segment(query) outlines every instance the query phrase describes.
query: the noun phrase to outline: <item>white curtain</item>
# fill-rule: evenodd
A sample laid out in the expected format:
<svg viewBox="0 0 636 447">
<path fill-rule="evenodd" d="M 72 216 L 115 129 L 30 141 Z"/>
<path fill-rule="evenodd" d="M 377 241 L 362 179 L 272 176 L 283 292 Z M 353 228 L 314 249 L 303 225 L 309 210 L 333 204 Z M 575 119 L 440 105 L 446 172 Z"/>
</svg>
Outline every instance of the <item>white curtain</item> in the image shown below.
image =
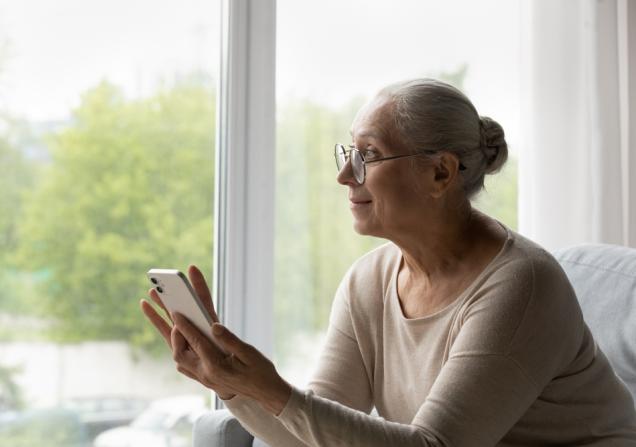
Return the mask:
<svg viewBox="0 0 636 447">
<path fill-rule="evenodd" d="M 609 243 L 636 247 L 636 0 L 524 0 L 522 11 L 522 102 L 523 143 L 520 152 L 519 203 L 519 231 L 550 250 L 582 243 Z"/>
</svg>

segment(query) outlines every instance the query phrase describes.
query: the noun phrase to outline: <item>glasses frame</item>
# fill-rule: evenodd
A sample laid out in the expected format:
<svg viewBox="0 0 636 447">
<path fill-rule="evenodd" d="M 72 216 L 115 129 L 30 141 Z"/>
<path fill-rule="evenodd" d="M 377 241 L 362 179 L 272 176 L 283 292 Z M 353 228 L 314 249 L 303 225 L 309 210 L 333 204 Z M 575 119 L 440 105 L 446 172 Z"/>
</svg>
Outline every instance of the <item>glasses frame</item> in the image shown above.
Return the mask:
<svg viewBox="0 0 636 447">
<path fill-rule="evenodd" d="M 351 145 L 346 146 L 340 143 L 336 143 L 334 149 L 334 155 L 338 172 L 340 172 L 349 161 L 352 165 L 352 171 L 355 179 L 358 184 L 363 185 L 366 178 L 366 165 L 378 162 L 425 155 L 433 155 L 439 153 L 439 151 L 433 150 L 421 150 L 415 153 L 385 157 L 366 161 L 361 151 L 353 146 Z M 360 158 L 362 166 L 362 177 L 360 180 L 352 161 L 353 157 L 352 152 L 357 154 Z M 341 168 L 339 166 L 339 153 L 349 154 Z M 463 164 L 459 163 L 459 170 L 465 170 L 466 168 Z"/>
</svg>

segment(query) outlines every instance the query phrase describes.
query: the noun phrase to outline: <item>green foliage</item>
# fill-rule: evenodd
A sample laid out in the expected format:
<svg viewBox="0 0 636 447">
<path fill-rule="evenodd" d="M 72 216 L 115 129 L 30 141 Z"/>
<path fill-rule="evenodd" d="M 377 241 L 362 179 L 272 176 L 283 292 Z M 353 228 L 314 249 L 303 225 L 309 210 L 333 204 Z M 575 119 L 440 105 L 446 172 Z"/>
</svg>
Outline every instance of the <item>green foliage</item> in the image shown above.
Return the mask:
<svg viewBox="0 0 636 447">
<path fill-rule="evenodd" d="M 26 307 L 16 290 L 11 283 L 12 277 L 12 272 L 6 268 L 10 260 L 18 245 L 18 231 L 21 224 L 20 217 L 23 210 L 23 196 L 33 185 L 35 170 L 32 164 L 16 146 L 10 133 L 6 131 L 0 138 L 0 191 L 3 191 L 0 195 L 0 266 L 6 267 L 0 269 L 0 283 L 6 287 L 0 288 L 0 308 L 5 312 L 12 312 L 16 313 L 25 311 Z M 16 129 L 20 124 L 3 115 L 0 119 L 0 128 Z"/>
<path fill-rule="evenodd" d="M 183 267 L 195 262 L 206 272 L 211 272 L 213 196 L 215 100 L 212 89 L 198 82 L 186 80 L 147 99 L 127 101 L 116 87 L 104 82 L 84 95 L 69 127 L 49 138 L 51 163 L 41 169 L 37 185 L 25 198 L 25 211 L 20 226 L 20 240 L 14 263 L 21 269 L 40 274 L 38 306 L 30 309 L 34 314 L 55 320 L 50 336 L 60 342 L 101 339 L 130 340 L 137 345 L 157 345 L 157 334 L 144 321 L 137 304 L 149 286 L 144 274 L 151 267 Z"/>
</svg>

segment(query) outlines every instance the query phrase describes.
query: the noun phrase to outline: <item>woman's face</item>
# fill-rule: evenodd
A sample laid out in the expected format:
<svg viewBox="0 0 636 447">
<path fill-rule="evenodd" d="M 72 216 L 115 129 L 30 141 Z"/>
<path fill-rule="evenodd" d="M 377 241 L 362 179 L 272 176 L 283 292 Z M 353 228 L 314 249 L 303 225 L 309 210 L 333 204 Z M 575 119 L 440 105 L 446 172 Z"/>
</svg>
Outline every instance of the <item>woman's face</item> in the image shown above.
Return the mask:
<svg viewBox="0 0 636 447">
<path fill-rule="evenodd" d="M 353 215 L 355 231 L 361 234 L 370 235 L 392 239 L 415 225 L 417 229 L 426 224 L 430 199 L 428 194 L 433 176 L 432 165 L 416 169 L 412 167 L 413 157 L 366 164 L 366 180 L 361 186 L 354 179 L 350 163 L 346 164 L 337 177 L 338 183 L 348 186 L 350 208 Z M 393 123 L 393 104 L 385 99 L 377 98 L 358 112 L 351 129 L 353 145 L 361 151 L 366 161 L 370 162 L 375 158 L 382 158 L 397 155 L 408 154 L 412 152 L 401 142 Z"/>
</svg>

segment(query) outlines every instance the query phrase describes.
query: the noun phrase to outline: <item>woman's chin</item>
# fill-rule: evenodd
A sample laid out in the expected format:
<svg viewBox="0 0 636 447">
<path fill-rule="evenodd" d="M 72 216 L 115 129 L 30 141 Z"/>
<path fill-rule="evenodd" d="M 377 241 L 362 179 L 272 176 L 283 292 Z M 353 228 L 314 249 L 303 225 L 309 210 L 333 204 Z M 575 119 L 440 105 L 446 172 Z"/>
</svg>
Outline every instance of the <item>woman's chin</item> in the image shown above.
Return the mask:
<svg viewBox="0 0 636 447">
<path fill-rule="evenodd" d="M 353 228 L 355 232 L 361 235 L 367 235 L 371 236 L 374 235 L 373 232 L 373 226 L 369 224 L 369 222 L 365 220 L 359 219 L 354 219 L 353 224 Z"/>
</svg>

